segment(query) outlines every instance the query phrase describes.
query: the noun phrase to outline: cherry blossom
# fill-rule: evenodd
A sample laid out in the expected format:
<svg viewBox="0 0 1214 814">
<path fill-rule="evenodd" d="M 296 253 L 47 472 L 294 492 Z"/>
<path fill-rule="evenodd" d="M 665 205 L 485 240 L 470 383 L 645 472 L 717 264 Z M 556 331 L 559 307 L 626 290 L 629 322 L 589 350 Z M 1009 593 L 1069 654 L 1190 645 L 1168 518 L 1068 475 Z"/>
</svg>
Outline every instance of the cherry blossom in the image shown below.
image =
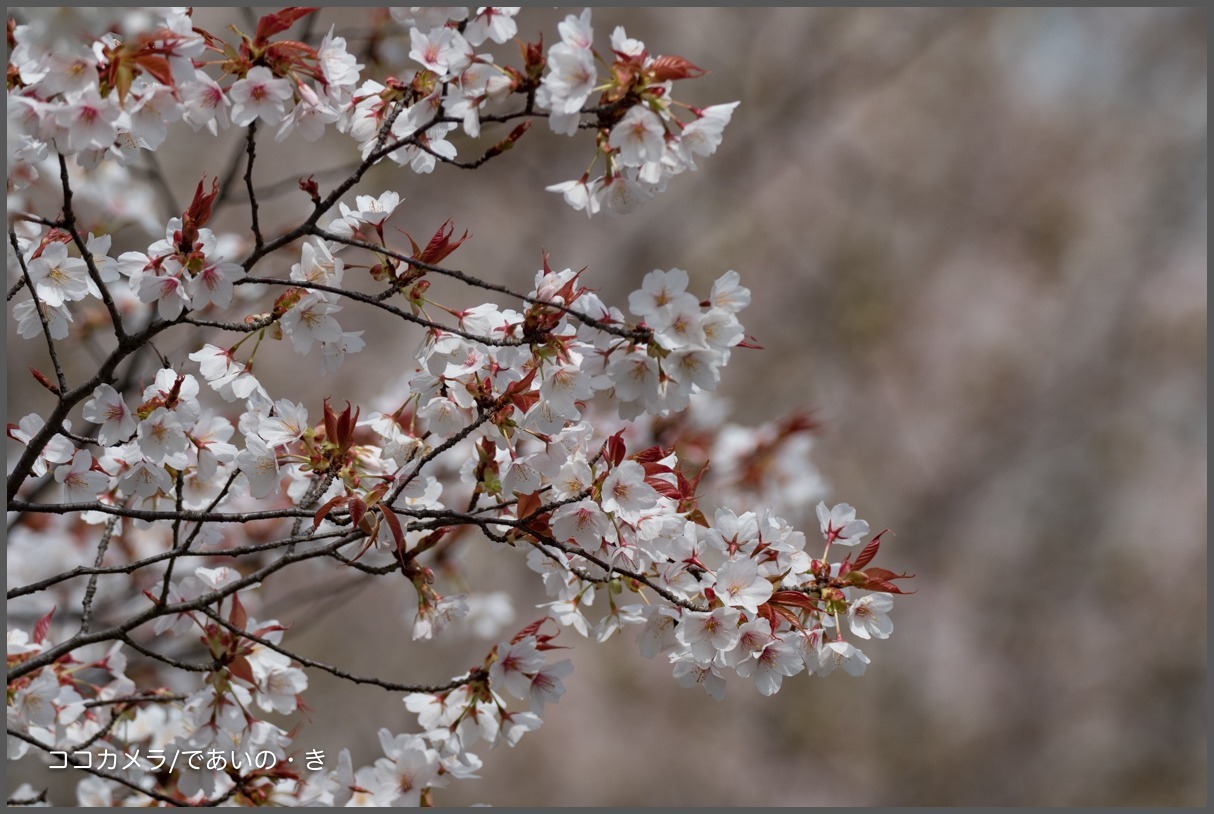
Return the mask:
<svg viewBox="0 0 1214 814">
<path fill-rule="evenodd" d="M 113 142 L 117 133 L 116 124 L 122 111 L 113 97 L 103 98 L 96 87 L 91 86 L 78 93 L 70 96 L 53 113 L 54 124 L 62 136 L 55 139 L 56 146 L 73 153 L 92 148 L 105 148 Z"/>
<path fill-rule="evenodd" d="M 726 605 L 743 609 L 753 617 L 758 611 L 758 606 L 770 598 L 773 591 L 772 584 L 760 575 L 757 563 L 749 557 L 735 557 L 727 562 L 718 572 L 714 590 L 718 596 Z"/>
<path fill-rule="evenodd" d="M 628 522 L 638 520 L 641 510 L 649 508 L 654 505 L 657 498 L 657 491 L 645 481 L 645 472 L 641 465 L 633 461 L 625 461 L 610 472 L 602 484 L 602 509 Z"/>
<path fill-rule="evenodd" d="M 433 28 L 426 32 L 413 28 L 410 33 L 412 47 L 409 56 L 430 70 L 441 76 L 462 71 L 470 62 L 472 55 L 471 47 L 461 34 L 452 28 Z"/>
<path fill-rule="evenodd" d="M 848 621 L 851 632 L 862 639 L 878 638 L 883 639 L 891 636 L 893 625 L 887 614 L 893 607 L 892 596 L 884 593 L 871 593 L 859 597 L 848 605 Z"/>
<path fill-rule="evenodd" d="M 828 510 L 824 502 L 820 502 L 815 509 L 821 526 L 821 530 L 828 543 L 835 543 L 841 545 L 854 545 L 860 542 L 869 532 L 869 527 L 866 521 L 856 519 L 856 513 L 854 508 L 848 504 L 838 504 Z"/>
<path fill-rule="evenodd" d="M 660 160 L 664 149 L 666 132 L 659 117 L 652 110 L 640 105 L 631 108 L 611 131 L 608 142 L 611 147 L 619 151 L 619 160 L 626 166 L 638 166 L 648 161 Z"/>
<path fill-rule="evenodd" d="M 499 44 L 508 42 L 517 33 L 518 27 L 514 19 L 521 7 L 483 7 L 478 9 L 476 15 L 469 20 L 464 30 L 464 36 L 471 46 L 480 46 L 487 38 Z"/>
<path fill-rule="evenodd" d="M 290 338 L 293 346 L 298 353 L 305 354 L 309 352 L 316 341 L 325 342 L 340 341 L 343 332 L 340 325 L 331 314 L 340 310 L 340 306 L 327 300 L 319 293 L 309 293 L 302 296 L 293 308 L 284 315 L 281 321 L 282 329 Z"/>
<path fill-rule="evenodd" d="M 260 119 L 271 125 L 279 125 L 285 114 L 285 102 L 292 98 L 293 90 L 288 79 L 275 77 L 267 67 L 258 66 L 250 69 L 246 75 L 234 83 L 228 90 L 228 97 L 232 103 L 230 118 L 233 124 L 239 127 L 245 127 Z"/>
<path fill-rule="evenodd" d="M 71 440 L 62 435 L 56 434 L 48 439 L 33 465 L 32 470 L 35 475 L 46 474 L 50 465 L 68 463 L 74 456 L 75 448 Z M 38 435 L 42 433 L 46 424 L 45 420 L 36 414 L 31 414 L 22 418 L 16 426 L 9 424 L 7 433 L 15 440 L 27 445 Z M 63 429 L 70 431 L 70 422 L 65 422 Z"/>
<path fill-rule="evenodd" d="M 28 270 L 35 287 L 35 292 L 39 300 L 52 308 L 62 306 L 65 302 L 83 300 L 91 291 L 85 262 L 81 259 L 68 256 L 66 244 L 58 243 L 51 243 L 44 248 L 39 256 L 29 261 Z"/>
<path fill-rule="evenodd" d="M 864 673 L 870 660 L 865 654 L 849 642 L 843 641 L 830 641 L 822 644 L 817 653 L 817 665 L 815 671 L 819 676 L 825 677 L 839 667 L 851 675 L 858 676 Z"/>
<path fill-rule="evenodd" d="M 54 474 L 56 480 L 63 485 L 65 503 L 89 502 L 94 499 L 98 494 L 107 490 L 110 480 L 109 476 L 103 472 L 93 470 L 93 459 L 91 454 L 83 449 L 75 453 L 70 464 L 57 467 Z"/>
<path fill-rule="evenodd" d="M 253 436 L 245 436 L 245 449 L 236 456 L 236 465 L 248 480 L 250 492 L 254 498 L 263 498 L 279 490 L 279 474 L 277 456 L 260 438 Z"/>
<path fill-rule="evenodd" d="M 729 122 L 739 102 L 710 106 L 702 110 L 697 118 L 686 125 L 681 132 L 678 144 L 684 160 L 691 164 L 693 155 L 705 156 L 712 155 L 720 144 L 724 128 Z"/>
<path fill-rule="evenodd" d="M 563 660 L 544 667 L 533 675 L 530 683 L 529 696 L 532 712 L 538 716 L 542 716 L 545 704 L 558 701 L 565 691 L 562 680 L 572 674 L 574 669 L 572 661 Z"/>
<path fill-rule="evenodd" d="M 42 331 L 42 319 L 47 322 L 47 331 L 52 339 L 65 339 L 69 333 L 69 324 L 74 321 L 70 310 L 63 305 L 51 306 L 37 299 L 26 299 L 16 303 L 13 308 L 13 315 L 17 322 L 18 333 L 22 338 L 30 339 L 40 335 Z"/>
</svg>

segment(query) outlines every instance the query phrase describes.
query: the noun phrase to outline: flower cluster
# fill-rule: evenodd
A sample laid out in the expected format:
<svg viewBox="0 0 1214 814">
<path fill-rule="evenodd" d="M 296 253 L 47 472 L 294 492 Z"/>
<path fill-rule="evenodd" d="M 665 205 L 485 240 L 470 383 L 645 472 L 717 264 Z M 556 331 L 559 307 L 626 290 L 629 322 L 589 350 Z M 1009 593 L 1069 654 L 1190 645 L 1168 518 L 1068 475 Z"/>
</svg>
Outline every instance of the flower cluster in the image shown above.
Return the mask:
<svg viewBox="0 0 1214 814">
<path fill-rule="evenodd" d="M 583 126 L 597 130 L 596 155 L 604 157 L 605 173 L 552 185 L 570 205 L 591 215 L 604 208 L 625 213 L 662 190 L 671 177 L 696 168 L 695 159 L 713 154 L 738 102 L 698 108 L 673 99 L 673 83 L 705 72 L 681 56 L 654 56 L 618 26 L 611 35 L 610 63 L 595 50 L 590 9 L 559 24 L 560 41 L 544 52 L 540 43 L 521 43 L 522 67 L 498 64 L 486 44 L 503 44 L 516 36 L 516 7 L 483 7 L 473 14 L 465 7 L 444 8 L 392 8 L 391 16 L 408 42 L 407 61 L 395 75 L 364 80 L 363 67 L 332 27 L 317 48 L 278 36 L 315 9 L 287 9 L 261 18 L 253 35 L 241 34 L 239 43 L 227 43 L 194 25 L 188 10 L 164 10 L 162 20 L 143 20 L 125 39 L 111 33 L 87 46 L 62 35 L 50 21 L 10 24 L 9 103 L 9 182 L 18 189 L 37 179 L 50 151 L 73 156 L 86 167 L 110 158 L 126 166 L 141 152 L 159 149 L 176 121 L 209 132 L 252 126 L 271 127 L 278 142 L 296 134 L 309 142 L 321 139 L 329 125 L 359 141 L 363 157 L 388 158 L 419 173 L 432 172 L 438 162 L 456 162 L 457 149 L 446 137 L 456 129 L 478 138 L 483 125 L 542 114 L 555 132 L 576 135 Z M 489 158 L 512 146 L 526 130 L 526 122 L 484 154 Z M 523 112 L 496 113 L 501 104 L 514 97 L 527 98 Z"/>
<path fill-rule="evenodd" d="M 445 262 L 470 237 L 448 220 L 422 245 L 400 227 L 409 213 L 399 191 L 355 189 L 384 158 L 423 174 L 448 164 L 472 169 L 507 152 L 539 117 L 558 133 L 592 131 L 604 174 L 552 186 L 579 211 L 627 211 L 715 150 L 737 103 L 698 108 L 673 100 L 674 83 L 704 73 L 683 57 L 655 56 L 617 27 L 608 52 L 595 51 L 590 11 L 564 18 L 553 45 L 519 42 L 519 66 L 500 63 L 491 50 L 517 37 L 517 8 L 391 8 L 357 56 L 334 26 L 313 36 L 316 8 L 288 8 L 261 16 L 252 32 L 219 36 L 200 27 L 190 10 L 20 12 L 9 20 L 9 298 L 18 335 L 47 349 L 51 373 L 29 368 L 49 404 L 9 425 L 9 760 L 66 753 L 86 775 L 76 790 L 80 804 L 413 805 L 433 803 L 435 791 L 479 772 L 477 749 L 515 745 L 562 695 L 573 663 L 549 658 L 563 630 L 600 641 L 631 627 L 643 656 L 666 655 L 676 681 L 721 698 L 730 679 L 750 680 L 766 696 L 796 673 L 863 672 L 869 659 L 854 643 L 891 635 L 888 613 L 902 575 L 871 565 L 882 544 L 850 505 L 817 503 L 821 550 L 784 518 L 825 496 L 823 481 L 807 458 L 813 421 L 803 415 L 752 430 L 727 423 L 714 393 L 734 352 L 756 347 L 740 321 L 752 295 L 733 270 L 709 283 L 680 268 L 650 271 L 622 309 L 606 303 L 576 270 L 528 266 L 520 284 L 492 285 Z M 288 620 L 258 589 L 289 570 L 296 586 L 332 586 L 335 575 L 392 579 L 409 611 L 390 623 L 418 643 L 460 634 L 487 642 L 482 662 L 450 680 L 412 684 L 356 674 L 294 649 Z M 383 756 L 359 768 L 345 750 L 332 766 L 303 770 L 305 694 L 316 672 L 387 691 L 418 719 L 408 732 L 379 731 Z M 421 333 L 411 355 L 394 349 L 392 371 L 367 409 L 332 393 L 296 401 L 271 392 L 263 349 L 284 342 L 319 381 L 367 346 L 358 314 L 372 308 Z M 254 176 L 259 140 L 319 139 L 331 128 L 357 143 L 354 169 L 325 195 L 314 177 L 297 179 L 311 206 L 283 231 L 269 234 Z M 539 616 L 506 640 L 517 613 L 498 585 L 470 586 L 452 563 L 458 550 L 505 558 L 519 550 L 548 593 Z M 184 208 L 151 155 L 183 130 L 205 139 L 240 130 L 240 163 L 200 169 Z M 445 305 L 430 289 L 437 279 L 496 291 L 510 304 Z M 185 753 L 265 756 L 259 763 L 211 760 L 203 769 L 166 766 L 146 756 Z M 453 132 L 473 140 L 506 126 L 513 128 L 469 161 L 458 158 Z M 225 233 L 216 214 L 235 202 L 248 206 L 247 229 Z M 77 345 L 98 357 L 89 372 L 63 360 Z M 104 752 L 143 756 L 112 766 L 83 760 Z"/>
<path fill-rule="evenodd" d="M 549 123 L 554 132 L 575 136 L 583 121 L 583 109 L 593 92 L 600 91 L 593 124 L 598 133 L 596 158 L 603 156 L 606 172 L 592 180 L 589 171 L 579 178 L 547 187 L 550 191 L 561 193 L 571 207 L 593 215 L 605 207 L 612 212 L 628 212 L 663 190 L 671 177 L 696 168 L 695 157 L 714 154 L 738 101 L 699 109 L 672 98 L 673 82 L 702 75 L 704 71 L 680 56 L 651 56 L 641 41 L 628 37 L 623 27 L 615 28 L 610 39 L 612 60 L 600 85 L 597 64 L 608 64 L 594 49 L 590 10 L 578 16 L 569 15 L 559 27 L 561 41 L 548 51 L 548 69 L 536 98 L 541 106 L 550 110 Z M 686 122 L 675 115 L 682 111 Z"/>
</svg>

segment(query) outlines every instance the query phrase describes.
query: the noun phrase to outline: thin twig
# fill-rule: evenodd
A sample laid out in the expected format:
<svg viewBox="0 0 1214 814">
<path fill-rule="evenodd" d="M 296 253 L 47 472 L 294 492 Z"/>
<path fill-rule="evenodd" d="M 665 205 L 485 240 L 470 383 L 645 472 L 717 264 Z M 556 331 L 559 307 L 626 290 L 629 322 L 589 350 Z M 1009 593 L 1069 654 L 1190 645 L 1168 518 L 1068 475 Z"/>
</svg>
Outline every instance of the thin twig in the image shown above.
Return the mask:
<svg viewBox="0 0 1214 814">
<path fill-rule="evenodd" d="M 321 283 L 262 277 L 243 277 L 234 284 L 262 284 L 305 289 L 326 292 L 381 309 L 402 319 L 434 331 L 453 334 L 486 345 L 509 347 L 526 345 L 530 343 L 527 339 L 500 338 L 474 334 L 452 326 L 445 325 L 411 313 L 382 301 L 394 291 L 375 296 Z M 215 324 L 215 326 L 226 330 L 248 332 L 258 329 L 242 323 Z"/>
<path fill-rule="evenodd" d="M 213 621 L 236 635 L 254 642 L 310 668 L 318 669 L 353 683 L 373 685 L 390 691 L 399 692 L 440 693 L 461 686 L 482 677 L 478 671 L 473 671 L 463 676 L 454 678 L 445 684 L 437 685 L 417 685 L 396 683 L 373 677 L 359 676 L 290 651 L 262 637 L 237 627 L 218 614 L 205 607 L 200 611 Z"/>
<path fill-rule="evenodd" d="M 415 268 L 457 279 L 471 286 L 507 295 L 527 303 L 550 307 L 570 315 L 586 325 L 608 333 L 639 342 L 652 342 L 652 331 L 639 327 L 621 327 L 612 322 L 595 318 L 585 313 L 562 304 L 529 296 L 499 284 L 491 283 L 459 270 L 446 268 L 421 261 L 414 257 L 363 241 L 339 235 L 317 227 L 312 229 L 311 233 L 326 240 L 368 250 L 397 260 Z"/>
<path fill-rule="evenodd" d="M 11 668 L 7 676 L 8 683 L 37 670 L 86 645 L 123 638 L 131 631 L 160 617 L 196 611 L 222 600 L 241 590 L 260 583 L 269 576 L 297 562 L 324 557 L 363 536 L 362 531 L 356 531 L 321 548 L 285 555 L 272 563 L 212 591 L 191 600 L 167 605 L 154 605 L 147 610 L 109 628 L 87 633 L 79 633 L 69 639 L 48 648 Z"/>
<path fill-rule="evenodd" d="M 99 573 L 97 569 L 100 569 L 119 518 L 113 516 L 107 523 L 98 543 L 97 552 L 94 562 L 93 573 L 90 577 L 82 602 L 82 611 L 81 632 L 87 632 L 91 623 L 92 605 L 97 587 Z"/>
<path fill-rule="evenodd" d="M 266 244 L 260 228 L 259 217 L 259 206 L 252 178 L 255 156 L 255 140 L 257 128 L 256 120 L 248 126 L 246 137 L 246 151 L 247 159 L 244 179 L 248 195 L 251 212 L 251 230 L 254 236 L 255 246 L 255 251 L 261 251 Z"/>
<path fill-rule="evenodd" d="M 287 538 L 271 542 L 211 551 L 187 551 L 181 552 L 167 551 L 122 565 L 94 568 L 79 566 L 69 571 L 63 572 L 34 583 L 9 589 L 7 595 L 8 600 L 40 592 L 57 584 L 73 579 L 95 575 L 103 576 L 123 574 L 128 575 L 147 567 L 169 560 L 182 557 L 201 558 L 238 557 L 265 553 L 289 546 L 298 542 L 331 539 L 345 535 L 349 531 L 335 531 L 322 534 L 310 534 L 300 538 Z"/>
<path fill-rule="evenodd" d="M 58 154 L 63 201 L 63 227 L 71 236 L 85 264 L 89 275 L 98 290 L 111 319 L 115 337 L 121 345 L 127 337 L 120 314 L 103 280 L 84 239 L 77 228 L 73 205 L 73 195 L 66 158 L 63 154 Z"/>
<path fill-rule="evenodd" d="M 58 396 L 62 396 L 68 389 L 62 368 L 50 330 L 49 322 L 43 309 L 43 305 L 38 298 L 35 287 L 29 274 L 27 266 L 18 246 L 18 240 L 14 229 L 10 227 L 9 236 L 23 279 L 33 298 L 34 309 L 40 321 L 58 384 Z"/>
</svg>

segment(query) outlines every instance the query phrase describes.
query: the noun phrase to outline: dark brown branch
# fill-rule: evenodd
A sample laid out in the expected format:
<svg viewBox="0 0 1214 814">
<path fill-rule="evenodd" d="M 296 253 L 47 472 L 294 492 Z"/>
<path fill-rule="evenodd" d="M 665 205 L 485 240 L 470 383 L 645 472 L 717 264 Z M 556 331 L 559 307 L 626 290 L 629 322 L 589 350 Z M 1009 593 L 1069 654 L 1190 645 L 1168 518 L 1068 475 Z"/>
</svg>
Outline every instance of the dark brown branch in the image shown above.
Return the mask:
<svg viewBox="0 0 1214 814">
<path fill-rule="evenodd" d="M 266 244 L 260 228 L 259 217 L 259 206 L 253 182 L 252 176 L 255 158 L 255 140 L 257 128 L 257 121 L 255 120 L 248 126 L 246 134 L 246 151 L 247 159 L 244 179 L 250 206 L 251 230 L 253 234 L 255 243 L 255 251 L 261 251 Z"/>
<path fill-rule="evenodd" d="M 18 508 L 14 499 L 18 490 L 29 476 L 38 457 L 53 436 L 63 424 L 71 410 L 81 401 L 90 395 L 99 384 L 112 381 L 116 367 L 127 357 L 146 345 L 156 335 L 175 323 L 161 321 L 152 323 L 134 335 L 123 335 L 117 346 L 91 379 L 62 396 L 48 417 L 42 429 L 33 436 L 10 473 L 7 482 L 7 496 L 10 510 Z"/>
<path fill-rule="evenodd" d="M 538 304 L 564 312 L 586 325 L 608 333 L 639 342 L 648 342 L 652 340 L 652 332 L 647 329 L 636 327 L 629 328 L 621 327 L 612 322 L 603 321 L 577 310 L 560 304 L 522 294 L 505 286 L 485 281 L 459 270 L 446 268 L 427 263 L 410 256 L 367 242 L 335 234 L 319 228 L 312 228 L 311 233 L 326 240 L 372 251 L 392 258 L 416 268 L 456 279 L 470 286 L 503 294 L 531 304 Z"/>
<path fill-rule="evenodd" d="M 217 659 L 205 664 L 201 663 L 196 664 L 183 661 L 151 649 L 137 642 L 126 633 L 118 637 L 119 641 L 147 658 L 187 672 L 209 673 L 221 668 L 221 664 Z"/>
<path fill-rule="evenodd" d="M 644 574 L 617 567 L 608 563 L 580 547 L 559 541 L 549 536 L 529 528 L 526 521 L 508 518 L 491 519 L 462 514 L 450 513 L 448 517 L 457 519 L 464 524 L 478 526 L 488 538 L 500 543 L 508 543 L 507 536 L 491 530 L 489 526 L 507 526 L 518 530 L 544 544 L 560 550 L 565 553 L 586 559 L 603 569 L 608 575 L 617 574 L 636 581 L 652 589 L 669 602 L 689 610 L 704 613 L 710 610 L 684 599 L 657 584 Z M 445 524 L 452 524 L 449 519 Z"/>
<path fill-rule="evenodd" d="M 417 476 L 425 465 L 469 436 L 487 421 L 492 415 L 487 412 L 480 412 L 474 421 L 433 449 L 425 456 L 418 461 L 410 474 L 395 484 L 385 500 L 386 504 L 390 506 L 400 494 Z"/>
<path fill-rule="evenodd" d="M 416 324 L 429 329 L 457 335 L 482 344 L 497 346 L 517 346 L 529 344 L 528 340 L 484 336 L 467 332 L 455 327 L 444 325 L 408 312 L 389 304 L 383 301 L 396 292 L 395 287 L 375 297 L 366 294 L 320 283 L 271 278 L 253 277 L 244 277 L 235 284 L 260 284 L 293 287 L 326 292 L 381 309 L 408 322 Z M 232 323 L 218 326 L 228 330 L 248 332 L 253 330 L 242 324 Z"/>
<path fill-rule="evenodd" d="M 168 551 L 122 565 L 93 568 L 81 566 L 28 585 L 9 589 L 7 596 L 9 600 L 40 592 L 62 582 L 88 576 L 128 575 L 151 565 L 181 557 L 200 558 L 237 557 L 268 552 L 306 541 L 330 539 L 345 535 L 347 531 L 334 531 L 321 534 L 310 534 L 271 542 L 211 551 L 190 551 L 180 552 Z"/>
<path fill-rule="evenodd" d="M 395 150 L 406 146 L 408 142 L 401 142 L 386 148 L 380 147 L 385 143 L 393 124 L 404 107 L 397 104 L 386 118 L 380 129 L 376 144 L 378 148 L 362 160 L 353 173 L 334 189 L 321 201 L 315 205 L 312 213 L 303 223 L 265 244 L 255 248 L 242 264 L 247 273 L 265 256 L 309 233 L 317 224 L 322 216 L 336 206 L 344 194 L 355 185 L 379 159 Z"/>
<path fill-rule="evenodd" d="M 225 523 L 242 523 L 255 520 L 280 519 L 313 516 L 310 512 L 294 508 L 254 512 L 232 513 L 213 512 L 194 510 L 166 511 L 130 509 L 95 502 L 83 503 L 48 504 L 35 504 L 20 500 L 11 500 L 8 509 L 30 512 L 58 514 L 92 511 L 117 516 L 150 521 L 161 520 L 169 521 L 179 519 L 190 521 Z"/>
<path fill-rule="evenodd" d="M 132 706 L 139 703 L 175 703 L 187 701 L 190 696 L 183 694 L 145 694 L 106 699 L 98 699 L 85 702 L 83 706 L 88 709 L 112 705 L 123 704 Z"/>
<path fill-rule="evenodd" d="M 257 192 L 259 199 L 263 201 L 294 191 L 299 191 L 299 182 L 303 176 L 294 176 L 261 187 Z M 309 173 L 308 177 L 315 179 L 325 179 L 346 176 L 357 168 L 360 162 L 352 161 L 340 166 Z"/>
<path fill-rule="evenodd" d="M 201 532 L 202 524 L 198 523 L 182 545 L 177 544 L 179 533 L 180 520 L 176 520 L 173 529 L 174 545 L 172 551 L 174 555 L 170 560 L 163 580 L 160 604 L 166 602 L 172 574 L 178 558 L 188 550 Z M 237 478 L 238 471 L 233 471 L 224 485 L 204 510 L 208 512 L 215 510 L 225 497 Z M 179 515 L 182 508 L 182 477 L 178 472 L 177 481 L 177 500 L 176 510 Z"/>
<path fill-rule="evenodd" d="M 120 344 L 127 338 L 121 316 L 98 270 L 85 241 L 77 228 L 74 210 L 72 205 L 73 195 L 65 156 L 58 154 L 60 177 L 63 194 L 63 227 L 71 236 L 85 264 L 90 277 L 99 291 L 112 323 L 115 336 Z"/>
<path fill-rule="evenodd" d="M 363 536 L 359 530 L 318 549 L 284 555 L 274 562 L 220 588 L 189 601 L 166 605 L 156 605 L 118 624 L 106 629 L 87 633 L 80 633 L 57 645 L 48 648 L 10 669 L 8 673 L 8 683 L 37 670 L 88 644 L 121 639 L 131 631 L 156 618 L 199 610 L 260 582 L 274 573 L 297 562 L 324 557 Z"/>
<path fill-rule="evenodd" d="M 236 635 L 259 644 L 297 662 L 303 666 L 321 670 L 342 679 L 353 683 L 377 686 L 389 691 L 400 692 L 437 693 L 453 689 L 482 677 L 479 671 L 473 671 L 464 676 L 455 678 L 445 684 L 439 685 L 420 685 L 400 684 L 373 677 L 359 676 L 292 652 L 264 638 L 236 627 L 221 616 L 207 608 L 202 608 L 201 612 L 213 621 Z"/>
</svg>

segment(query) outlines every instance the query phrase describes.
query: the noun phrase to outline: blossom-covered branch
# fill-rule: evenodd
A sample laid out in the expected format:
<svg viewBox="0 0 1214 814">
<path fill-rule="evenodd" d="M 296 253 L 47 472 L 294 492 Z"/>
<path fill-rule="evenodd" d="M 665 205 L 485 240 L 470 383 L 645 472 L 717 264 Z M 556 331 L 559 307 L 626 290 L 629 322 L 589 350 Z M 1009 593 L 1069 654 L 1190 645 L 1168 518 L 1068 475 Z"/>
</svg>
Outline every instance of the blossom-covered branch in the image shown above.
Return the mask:
<svg viewBox="0 0 1214 814">
<path fill-rule="evenodd" d="M 891 635 L 888 612 L 903 576 L 872 565 L 883 542 L 848 504 L 817 504 L 820 551 L 784 517 L 822 497 L 821 482 L 807 456 L 813 422 L 802 416 L 754 429 L 727 423 L 713 394 L 735 351 L 757 347 L 740 322 L 751 293 L 731 270 L 700 291 L 683 268 L 650 271 L 622 309 L 601 299 L 588 272 L 549 264 L 503 283 L 446 261 L 471 237 L 449 218 L 422 244 L 400 228 L 406 212 L 398 189 L 365 189 L 372 168 L 388 162 L 413 173 L 447 172 L 472 185 L 478 168 L 526 147 L 533 122 L 592 145 L 586 173 L 547 188 L 587 215 L 630 212 L 714 153 L 738 103 L 695 106 L 680 99 L 702 69 L 684 57 L 657 54 L 618 27 L 598 45 L 589 10 L 564 17 L 550 46 L 518 39 L 517 8 L 391 8 L 357 56 L 332 26 L 317 40 L 319 9 L 288 7 L 212 33 L 184 9 L 14 13 L 9 22 L 9 297 L 18 335 L 44 345 L 52 372 L 30 371 L 51 400 L 7 428 L 21 449 L 8 476 L 10 547 L 8 662 L 10 760 L 65 753 L 88 774 L 76 791 L 82 804 L 409 805 L 433 802 L 436 789 L 477 775 L 480 746 L 514 745 L 562 695 L 572 661 L 549 659 L 563 630 L 600 641 L 631 627 L 643 656 L 665 655 L 677 681 L 721 699 L 727 680 L 749 679 L 768 696 L 796 673 L 863 672 L 869 659 L 853 642 Z M 301 653 L 263 595 L 289 571 L 294 588 L 319 597 L 341 572 L 406 593 L 413 647 L 461 629 L 486 639 L 475 666 L 447 680 L 371 676 Z M 379 731 L 383 758 L 355 769 L 349 752 L 311 772 L 292 764 L 308 728 L 274 723 L 297 714 L 314 672 L 396 693 L 418 722 L 414 732 Z M 256 180 L 270 142 L 315 142 L 336 131 L 358 158 L 318 174 L 334 183 L 324 195 L 314 174 L 294 181 L 311 206 L 288 218 L 270 206 L 284 187 Z M 493 584 L 465 587 L 451 575 L 456 548 L 495 558 L 519 558 L 541 580 L 549 600 L 519 628 L 510 598 Z M 342 365 L 362 364 L 381 390 L 369 403 L 332 391 L 296 402 L 271 392 L 265 349 L 278 342 L 299 356 L 299 374 L 326 388 Z M 203 141 L 238 130 L 240 148 L 211 168 L 202 160 L 182 191 L 154 158 L 159 147 L 191 130 Z M 358 327 L 365 308 L 391 315 L 416 343 L 410 355 L 394 347 L 389 371 Z M 466 296 L 504 295 L 510 304 L 441 302 L 429 289 L 440 278 Z M 190 751 L 231 758 L 188 769 L 146 757 Z M 146 755 L 114 771 L 81 759 L 110 749 Z M 94 349 L 100 362 L 84 382 L 65 360 L 78 346 Z M 229 232 L 215 213 L 247 203 L 247 222 Z M 472 144 L 464 158 L 451 137 L 459 130 Z"/>
</svg>

